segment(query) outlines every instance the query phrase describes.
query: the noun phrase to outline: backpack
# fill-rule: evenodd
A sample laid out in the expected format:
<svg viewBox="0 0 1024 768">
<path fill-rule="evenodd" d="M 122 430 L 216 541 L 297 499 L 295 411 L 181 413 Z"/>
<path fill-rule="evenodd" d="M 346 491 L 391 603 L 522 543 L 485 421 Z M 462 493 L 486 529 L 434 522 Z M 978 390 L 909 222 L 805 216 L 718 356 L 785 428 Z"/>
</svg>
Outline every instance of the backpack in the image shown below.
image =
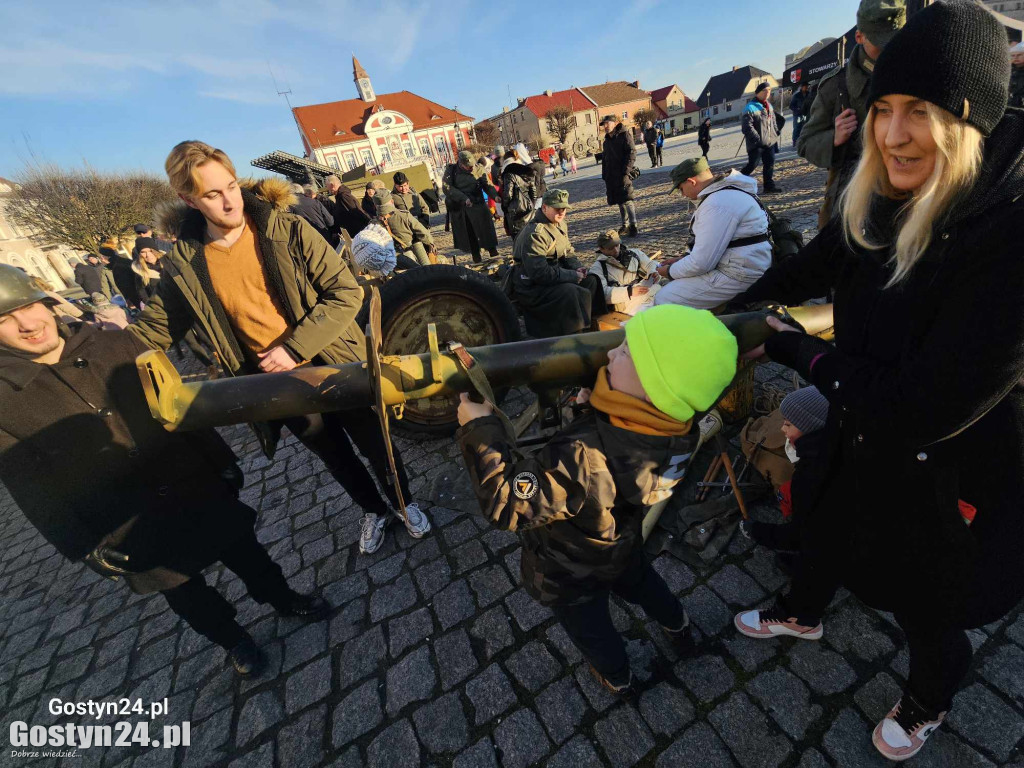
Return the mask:
<svg viewBox="0 0 1024 768">
<path fill-rule="evenodd" d="M 777 490 L 791 479 L 795 468 L 785 453 L 785 437 L 781 431 L 783 420 L 780 409 L 776 409 L 769 415 L 749 420 L 740 433 L 741 449 L 754 468 Z"/>
<path fill-rule="evenodd" d="M 752 197 L 765 214 L 768 220 L 767 240 L 772 244 L 772 262 L 773 266 L 787 260 L 798 253 L 805 244 L 802 233 L 794 229 L 790 220 L 776 215 L 768 208 L 762 202 L 757 196 L 745 189 L 734 186 L 724 186 L 705 196 L 705 200 L 712 195 L 723 190 L 730 189 L 742 192 Z M 728 247 L 738 247 L 764 241 L 764 236 L 752 236 L 731 241 Z"/>
</svg>

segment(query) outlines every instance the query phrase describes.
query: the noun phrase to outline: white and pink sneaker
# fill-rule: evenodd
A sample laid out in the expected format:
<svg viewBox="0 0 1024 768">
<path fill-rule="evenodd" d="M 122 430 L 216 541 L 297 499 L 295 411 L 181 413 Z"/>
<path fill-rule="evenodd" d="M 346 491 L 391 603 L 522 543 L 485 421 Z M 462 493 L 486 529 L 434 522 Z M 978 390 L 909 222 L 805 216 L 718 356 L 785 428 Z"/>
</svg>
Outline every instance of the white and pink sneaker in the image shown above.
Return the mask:
<svg viewBox="0 0 1024 768">
<path fill-rule="evenodd" d="M 904 761 L 919 753 L 928 737 L 942 724 L 947 712 L 936 713 L 927 711 L 908 694 L 904 695 L 887 716 L 877 725 L 872 734 L 872 741 L 877 750 L 890 761 Z"/>
<path fill-rule="evenodd" d="M 795 617 L 788 617 L 779 612 L 778 607 L 762 611 L 754 610 L 737 614 L 734 618 L 734 623 L 738 631 L 746 636 L 759 639 L 769 639 L 785 636 L 789 636 L 807 640 L 819 640 L 823 634 L 823 627 L 820 622 L 815 626 L 806 626 L 798 623 Z"/>
</svg>

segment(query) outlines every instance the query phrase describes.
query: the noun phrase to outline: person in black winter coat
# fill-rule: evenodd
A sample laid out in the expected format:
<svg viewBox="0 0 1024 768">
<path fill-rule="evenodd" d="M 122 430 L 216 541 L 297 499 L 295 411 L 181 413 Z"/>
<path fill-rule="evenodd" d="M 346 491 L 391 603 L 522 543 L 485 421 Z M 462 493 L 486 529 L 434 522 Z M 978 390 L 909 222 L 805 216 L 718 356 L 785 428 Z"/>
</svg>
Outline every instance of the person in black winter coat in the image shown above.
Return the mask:
<svg viewBox="0 0 1024 768">
<path fill-rule="evenodd" d="M 334 219 L 334 227 L 332 233 L 336 239 L 330 244 L 335 245 L 340 234 L 340 229 L 345 229 L 352 238 L 369 224 L 370 218 L 357 201 L 349 188 L 341 183 L 337 176 L 329 176 L 326 180 L 326 185 L 329 192 L 334 198 L 334 208 L 332 212 Z"/>
<path fill-rule="evenodd" d="M 702 154 L 706 159 L 710 147 L 711 139 L 710 135 L 712 122 L 710 118 L 706 118 L 701 124 L 698 129 L 698 144 L 702 150 Z"/>
<path fill-rule="evenodd" d="M 651 162 L 651 168 L 659 166 L 660 152 L 657 145 L 658 137 L 658 131 L 654 126 L 652 121 L 647 121 L 644 128 L 643 134 L 643 138 L 648 151 Z"/>
<path fill-rule="evenodd" d="M 772 193 L 781 191 L 774 182 L 774 159 L 778 148 L 779 136 L 784 123 L 784 118 L 776 113 L 770 101 L 771 87 L 766 81 L 757 86 L 754 99 L 750 100 L 744 109 L 742 117 L 742 132 L 745 138 L 748 161 L 741 171 L 744 176 L 752 176 L 758 164 L 762 163 L 763 181 L 762 193 Z"/>
<path fill-rule="evenodd" d="M 310 187 L 308 193 L 303 186 L 294 183 L 292 190 L 298 200 L 289 208 L 290 212 L 299 215 L 312 225 L 314 229 L 330 243 L 330 233 L 334 225 L 334 216 L 321 201 L 312 196 L 312 188 Z"/>
<path fill-rule="evenodd" d="M 254 533 L 256 512 L 237 499 L 243 480 L 234 454 L 213 429 L 170 433 L 152 418 L 135 366 L 135 357 L 148 348 L 126 331 L 101 331 L 88 324 L 60 325 L 48 305 L 49 298 L 28 286 L 0 308 L 0 479 L 29 520 L 63 557 L 84 563 L 105 577 L 123 577 L 135 593 L 162 592 L 172 610 L 201 634 L 229 651 L 228 658 L 240 675 L 253 674 L 262 664 L 261 655 L 248 633 L 235 621 L 235 607 L 205 583 L 202 570 L 219 561 L 240 576 L 254 600 L 272 605 L 282 614 L 318 619 L 330 608 L 322 598 L 295 593 Z M 14 269 L 0 264 L 0 284 L 9 287 Z"/>
<path fill-rule="evenodd" d="M 138 307 L 140 299 L 135 288 L 135 274 L 132 269 L 132 259 L 121 256 L 116 250 L 108 246 L 102 246 L 98 249 L 101 258 L 106 260 L 105 266 L 110 272 L 118 291 L 125 299 L 130 307 Z"/>
<path fill-rule="evenodd" d="M 879 57 L 872 78 L 862 160 L 847 189 L 840 213 L 799 255 L 770 270 L 737 301 L 793 304 L 834 291 L 835 346 L 797 332 L 777 332 L 763 347 L 770 358 L 795 369 L 829 398 L 828 471 L 813 495 L 815 506 L 807 533 L 817 557 L 802 557 L 789 592 L 770 609 L 738 615 L 737 629 L 754 637 L 798 636 L 816 628 L 839 583 L 873 608 L 891 612 L 908 638 L 910 676 L 902 699 L 874 731 L 873 744 L 889 759 L 905 759 L 916 753 L 946 714 L 971 661 L 972 647 L 964 631 L 999 620 L 1024 597 L 1024 339 L 1024 267 L 1017 230 L 1024 217 L 1024 112 L 1006 108 L 1009 73 L 1003 28 L 982 6 L 939 1 L 913 16 Z M 934 173 L 940 153 L 945 156 L 941 172 Z"/>
<path fill-rule="evenodd" d="M 532 169 L 534 176 L 534 186 L 536 199 L 541 199 L 547 190 L 546 177 L 546 166 L 539 157 L 533 160 L 529 167 Z"/>
<path fill-rule="evenodd" d="M 621 225 L 618 231 L 620 235 L 625 234 L 635 237 L 638 233 L 637 217 L 633 200 L 632 175 L 635 167 L 636 153 L 632 135 L 613 115 L 607 115 L 600 122 L 606 133 L 603 145 L 602 160 L 602 177 L 606 186 L 607 201 L 608 205 L 618 205 L 621 218 Z"/>
<path fill-rule="evenodd" d="M 108 301 L 118 292 L 117 287 L 110 272 L 102 266 L 98 257 L 91 253 L 86 255 L 86 263 L 77 263 L 74 268 L 75 281 L 90 298 L 95 294 L 102 294 Z"/>
</svg>

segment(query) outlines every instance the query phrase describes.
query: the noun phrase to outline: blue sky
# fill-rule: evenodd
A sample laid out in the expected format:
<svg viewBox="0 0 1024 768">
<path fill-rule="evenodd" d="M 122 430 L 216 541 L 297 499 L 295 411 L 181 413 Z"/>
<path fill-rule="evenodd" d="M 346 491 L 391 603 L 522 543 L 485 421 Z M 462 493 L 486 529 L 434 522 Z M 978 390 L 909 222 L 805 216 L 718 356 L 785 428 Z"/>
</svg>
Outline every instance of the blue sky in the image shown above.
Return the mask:
<svg viewBox="0 0 1024 768">
<path fill-rule="evenodd" d="M 518 96 L 618 79 L 638 79 L 647 90 L 674 83 L 695 96 L 710 76 L 736 65 L 753 64 L 781 76 L 785 55 L 826 36 L 836 36 L 853 25 L 858 0 L 778 0 L 768 4 L 751 0 L 571 0 L 509 4 L 474 0 L 354 2 L 350 0 L 203 0 L 112 2 L 108 0 L 3 0 L 0 11 L 0 176 L 12 178 L 30 156 L 64 165 L 87 163 L 101 170 L 143 169 L 160 173 L 168 150 L 179 140 L 200 138 L 227 151 L 241 168 L 258 155 L 277 149 L 301 154 L 301 144 L 283 96 L 277 96 L 271 68 L 281 89 L 290 88 L 293 107 L 355 97 L 350 58 L 354 51 L 368 71 L 379 94 L 406 89 L 480 119 L 493 115 Z"/>
</svg>

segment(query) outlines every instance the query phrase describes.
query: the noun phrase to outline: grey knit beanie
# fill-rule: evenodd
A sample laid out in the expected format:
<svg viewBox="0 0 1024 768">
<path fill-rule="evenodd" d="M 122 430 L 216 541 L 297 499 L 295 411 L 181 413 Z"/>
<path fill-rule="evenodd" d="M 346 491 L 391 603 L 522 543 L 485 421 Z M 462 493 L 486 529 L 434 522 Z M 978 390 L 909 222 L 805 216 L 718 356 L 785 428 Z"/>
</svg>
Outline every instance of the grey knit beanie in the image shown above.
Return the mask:
<svg viewBox="0 0 1024 768">
<path fill-rule="evenodd" d="M 809 433 L 823 428 L 827 419 L 829 408 L 829 403 L 816 387 L 810 386 L 795 391 L 786 396 L 779 407 L 783 417 L 804 433 Z"/>
</svg>

